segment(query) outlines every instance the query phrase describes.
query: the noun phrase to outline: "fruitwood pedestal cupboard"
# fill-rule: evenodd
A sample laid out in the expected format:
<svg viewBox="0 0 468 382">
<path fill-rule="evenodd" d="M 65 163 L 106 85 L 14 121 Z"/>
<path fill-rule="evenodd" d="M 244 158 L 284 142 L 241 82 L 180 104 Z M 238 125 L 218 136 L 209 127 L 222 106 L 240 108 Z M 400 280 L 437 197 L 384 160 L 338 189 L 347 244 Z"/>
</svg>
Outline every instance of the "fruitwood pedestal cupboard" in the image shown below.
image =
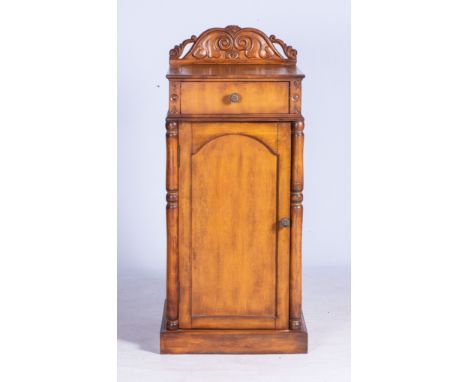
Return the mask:
<svg viewBox="0 0 468 382">
<path fill-rule="evenodd" d="M 160 353 L 307 353 L 307 333 L 301 309 L 301 258 L 304 124 L 301 112 L 301 82 L 304 76 L 296 67 L 296 50 L 273 35 L 269 37 L 257 29 L 230 26 L 210 29 L 177 45 L 170 51 L 169 88 L 169 110 L 166 121 L 167 159 L 167 291 L 160 336 Z M 184 54 L 184 49 L 190 44 L 188 52 Z"/>
</svg>

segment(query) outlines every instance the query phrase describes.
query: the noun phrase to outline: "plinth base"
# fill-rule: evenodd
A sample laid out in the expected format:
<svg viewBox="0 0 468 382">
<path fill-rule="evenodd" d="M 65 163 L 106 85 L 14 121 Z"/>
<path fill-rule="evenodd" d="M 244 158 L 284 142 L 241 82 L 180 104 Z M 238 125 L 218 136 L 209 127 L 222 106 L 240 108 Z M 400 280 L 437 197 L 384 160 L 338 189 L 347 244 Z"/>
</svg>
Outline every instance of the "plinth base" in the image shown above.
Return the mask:
<svg viewBox="0 0 468 382">
<path fill-rule="evenodd" d="M 307 353 L 307 332 L 303 316 L 302 317 L 300 330 L 222 330 L 218 329 L 212 330 L 190 329 L 166 330 L 166 315 L 164 310 L 160 334 L 160 354 L 288 354 Z"/>
</svg>

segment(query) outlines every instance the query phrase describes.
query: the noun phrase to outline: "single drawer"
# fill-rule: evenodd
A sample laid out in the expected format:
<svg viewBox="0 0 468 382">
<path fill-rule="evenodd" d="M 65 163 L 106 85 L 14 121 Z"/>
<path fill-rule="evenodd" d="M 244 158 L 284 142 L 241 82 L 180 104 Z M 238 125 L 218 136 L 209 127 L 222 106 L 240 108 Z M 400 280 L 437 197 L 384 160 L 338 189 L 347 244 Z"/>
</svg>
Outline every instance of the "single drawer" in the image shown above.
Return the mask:
<svg viewBox="0 0 468 382">
<path fill-rule="evenodd" d="M 289 113 L 289 82 L 181 82 L 181 114 L 243 114 L 250 113 L 254 114 L 281 113 Z"/>
</svg>

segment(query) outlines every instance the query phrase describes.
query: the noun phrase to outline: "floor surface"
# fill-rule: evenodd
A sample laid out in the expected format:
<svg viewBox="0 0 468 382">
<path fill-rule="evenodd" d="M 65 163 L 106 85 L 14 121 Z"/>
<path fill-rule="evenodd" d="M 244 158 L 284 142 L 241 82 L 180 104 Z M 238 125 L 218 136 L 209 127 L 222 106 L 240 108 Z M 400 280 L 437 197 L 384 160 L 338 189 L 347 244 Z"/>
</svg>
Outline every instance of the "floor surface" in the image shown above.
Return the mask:
<svg viewBox="0 0 468 382">
<path fill-rule="evenodd" d="M 350 380 L 350 275 L 349 268 L 337 267 L 324 267 L 320 268 L 305 268 L 303 275 L 303 309 L 309 336 L 309 353 L 302 355 L 159 355 L 159 333 L 165 288 L 164 274 L 151 275 L 131 275 L 118 277 L 118 382 L 177 381 L 203 382 L 212 381 L 246 381 L 250 380 L 258 382 L 291 381 L 309 381 L 346 382 Z"/>
</svg>

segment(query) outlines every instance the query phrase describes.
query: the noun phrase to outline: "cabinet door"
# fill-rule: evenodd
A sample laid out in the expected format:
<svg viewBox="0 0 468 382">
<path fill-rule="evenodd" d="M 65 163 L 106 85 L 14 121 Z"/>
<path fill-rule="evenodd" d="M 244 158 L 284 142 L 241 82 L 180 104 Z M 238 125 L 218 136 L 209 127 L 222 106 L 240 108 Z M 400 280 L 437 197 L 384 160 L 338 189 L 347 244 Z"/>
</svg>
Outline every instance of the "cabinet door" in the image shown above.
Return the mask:
<svg viewBox="0 0 468 382">
<path fill-rule="evenodd" d="M 289 218 L 290 204 L 290 123 L 181 123 L 179 131 L 180 158 L 179 179 L 179 268 L 180 292 L 179 323 L 181 328 L 259 329 L 288 329 L 289 288 L 289 263 L 290 229 L 279 224 L 280 219 Z"/>
</svg>

